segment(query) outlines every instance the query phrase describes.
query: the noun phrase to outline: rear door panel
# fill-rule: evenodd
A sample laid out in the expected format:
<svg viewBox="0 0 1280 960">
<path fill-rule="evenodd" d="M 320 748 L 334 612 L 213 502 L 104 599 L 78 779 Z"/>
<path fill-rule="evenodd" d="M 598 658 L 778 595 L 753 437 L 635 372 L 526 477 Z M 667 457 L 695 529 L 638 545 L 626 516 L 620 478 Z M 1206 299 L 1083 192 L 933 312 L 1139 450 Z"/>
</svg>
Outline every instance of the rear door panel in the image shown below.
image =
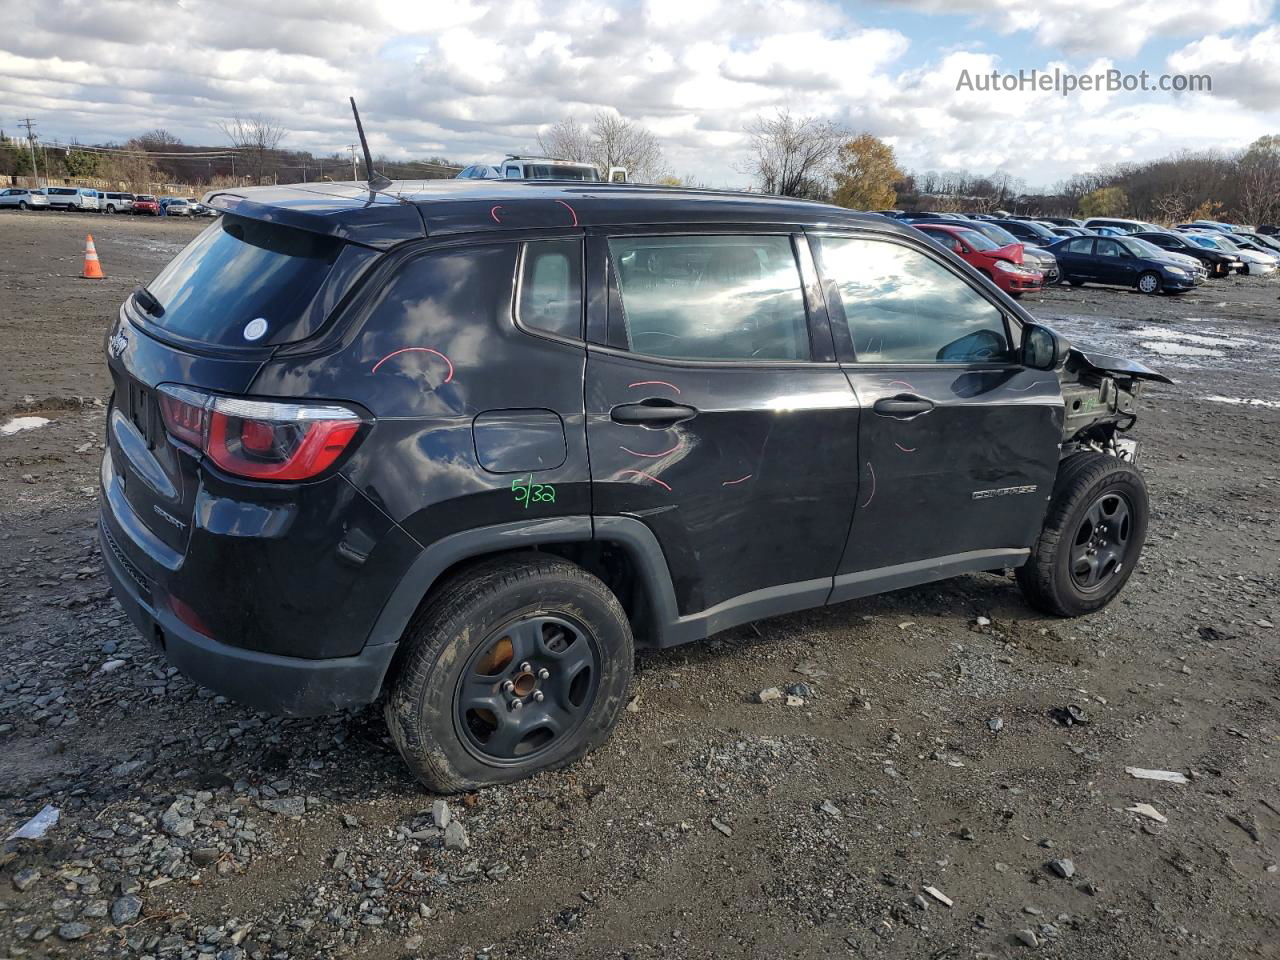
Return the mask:
<svg viewBox="0 0 1280 960">
<path fill-rule="evenodd" d="M 792 610 L 825 602 L 847 533 L 857 489 L 858 406 L 847 379 L 833 359 L 830 334 L 819 291 L 809 283 L 812 270 L 807 248 L 799 249 L 804 303 L 812 362 L 668 359 L 631 352 L 622 324 L 623 308 L 609 260 L 608 236 L 591 236 L 590 265 L 588 328 L 591 339 L 587 354 L 586 409 L 595 516 L 637 517 L 655 533 L 665 555 L 682 617 L 760 597 L 783 597 Z M 618 410 L 640 404 L 677 405 L 694 410 L 692 416 L 666 423 L 629 423 Z M 697 292 L 702 281 L 687 276 L 675 282 Z M 681 234 L 680 227 L 661 230 L 661 234 Z"/>
</svg>

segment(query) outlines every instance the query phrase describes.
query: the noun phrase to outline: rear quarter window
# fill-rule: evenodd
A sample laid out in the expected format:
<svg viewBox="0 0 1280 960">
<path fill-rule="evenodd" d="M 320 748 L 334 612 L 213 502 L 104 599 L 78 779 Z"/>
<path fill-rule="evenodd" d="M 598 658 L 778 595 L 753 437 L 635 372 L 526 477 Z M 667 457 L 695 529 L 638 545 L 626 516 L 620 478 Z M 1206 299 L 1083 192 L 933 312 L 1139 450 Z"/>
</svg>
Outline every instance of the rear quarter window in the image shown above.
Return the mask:
<svg viewBox="0 0 1280 960">
<path fill-rule="evenodd" d="M 147 315 L 149 322 L 174 335 L 206 343 L 228 346 L 240 346 L 282 343 L 306 335 L 297 323 L 329 274 L 343 244 L 334 238 L 225 213 L 191 242 L 147 287 L 164 310 L 160 315 Z M 263 326 L 252 322 L 265 320 L 265 333 L 246 338 Z"/>
</svg>

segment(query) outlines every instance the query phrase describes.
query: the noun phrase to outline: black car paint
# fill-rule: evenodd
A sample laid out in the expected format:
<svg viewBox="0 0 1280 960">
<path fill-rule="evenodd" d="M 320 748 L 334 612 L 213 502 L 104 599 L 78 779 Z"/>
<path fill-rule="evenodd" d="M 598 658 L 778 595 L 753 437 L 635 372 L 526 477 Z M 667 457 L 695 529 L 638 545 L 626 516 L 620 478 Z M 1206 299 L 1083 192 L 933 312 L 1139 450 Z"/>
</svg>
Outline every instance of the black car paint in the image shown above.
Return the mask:
<svg viewBox="0 0 1280 960">
<path fill-rule="evenodd" d="M 1201 261 L 1212 275 L 1227 276 L 1233 268 L 1232 264 L 1239 262 L 1232 256 L 1220 251 L 1207 249 L 1191 242 L 1178 233 L 1165 232 L 1156 233 L 1139 233 L 1131 235 L 1166 250 L 1193 257 Z"/>
<path fill-rule="evenodd" d="M 814 264 L 808 239 L 815 232 L 873 236 L 913 246 L 965 278 L 1005 313 L 1013 351 L 1030 317 L 949 252 L 937 250 L 908 227 L 828 206 L 754 196 L 609 185 L 436 181 L 415 196 L 391 197 L 345 185 L 268 188 L 207 197 L 214 206 L 332 235 L 385 253 L 363 258 L 325 298 L 330 310 L 308 340 L 265 348 L 175 344 L 126 301 L 110 339 L 126 343 L 109 361 L 116 387 L 102 486 L 102 536 L 110 581 L 136 624 L 189 674 L 254 706 L 297 715 L 372 700 L 407 621 L 431 586 L 455 564 L 488 553 L 531 547 L 617 550 L 644 589 L 633 613 L 650 644 L 685 642 L 747 620 L 951 575 L 1021 562 L 1038 532 L 1057 465 L 1063 402 L 1054 373 L 1006 363 L 928 365 L 858 364 L 844 323 L 832 323 L 833 290 Z M 803 276 L 814 357 L 808 364 L 662 361 L 611 347 L 606 236 L 635 230 L 790 234 Z M 120 410 L 127 398 L 169 382 L 257 397 L 345 403 L 368 418 L 355 450 L 313 483 L 255 483 L 227 476 L 164 432 L 152 403 Z M 519 240 L 581 237 L 586 265 L 584 338 L 562 338 L 523 329 L 511 317 Z M 691 407 L 694 415 L 646 425 L 618 421 L 618 408 L 646 403 Z M 398 287 L 458 257 L 457 282 L 427 292 Z M 905 398 L 926 408 L 910 418 L 876 411 L 877 402 Z M 532 503 L 526 488 L 535 483 L 552 494 Z"/>
<path fill-rule="evenodd" d="M 1001 227 L 1022 242 L 1038 246 L 1048 247 L 1056 239 L 1056 235 L 1046 228 L 1030 221 L 1006 219 L 998 219 L 991 222 Z"/>
</svg>

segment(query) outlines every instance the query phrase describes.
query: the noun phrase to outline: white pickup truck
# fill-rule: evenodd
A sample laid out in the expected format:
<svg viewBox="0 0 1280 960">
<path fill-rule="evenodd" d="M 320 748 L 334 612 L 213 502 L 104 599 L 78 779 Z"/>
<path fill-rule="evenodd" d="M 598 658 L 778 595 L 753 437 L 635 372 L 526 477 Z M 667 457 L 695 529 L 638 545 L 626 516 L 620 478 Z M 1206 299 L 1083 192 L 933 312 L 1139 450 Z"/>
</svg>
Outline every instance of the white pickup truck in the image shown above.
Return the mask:
<svg viewBox="0 0 1280 960">
<path fill-rule="evenodd" d="M 456 178 L 471 179 L 573 180 L 588 182 L 627 182 L 627 170 L 622 167 L 610 167 L 607 177 L 602 177 L 599 169 L 591 163 L 543 157 L 509 156 L 497 165 L 478 164 L 464 169 Z"/>
</svg>

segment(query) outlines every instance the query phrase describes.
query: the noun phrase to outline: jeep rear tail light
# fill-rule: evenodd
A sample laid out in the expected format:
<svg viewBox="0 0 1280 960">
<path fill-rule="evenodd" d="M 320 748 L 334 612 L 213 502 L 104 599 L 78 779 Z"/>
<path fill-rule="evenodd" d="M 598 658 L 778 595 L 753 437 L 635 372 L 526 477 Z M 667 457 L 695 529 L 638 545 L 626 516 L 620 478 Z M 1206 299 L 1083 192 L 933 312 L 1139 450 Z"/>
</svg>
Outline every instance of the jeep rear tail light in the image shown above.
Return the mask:
<svg viewBox="0 0 1280 960">
<path fill-rule="evenodd" d="M 230 474 L 257 480 L 292 482 L 311 479 L 327 470 L 352 443 L 363 422 L 357 413 L 342 406 L 283 403 L 218 396 L 175 385 L 162 385 L 159 389 L 161 412 L 168 430 L 175 439 L 201 450 L 215 465 Z"/>
</svg>

